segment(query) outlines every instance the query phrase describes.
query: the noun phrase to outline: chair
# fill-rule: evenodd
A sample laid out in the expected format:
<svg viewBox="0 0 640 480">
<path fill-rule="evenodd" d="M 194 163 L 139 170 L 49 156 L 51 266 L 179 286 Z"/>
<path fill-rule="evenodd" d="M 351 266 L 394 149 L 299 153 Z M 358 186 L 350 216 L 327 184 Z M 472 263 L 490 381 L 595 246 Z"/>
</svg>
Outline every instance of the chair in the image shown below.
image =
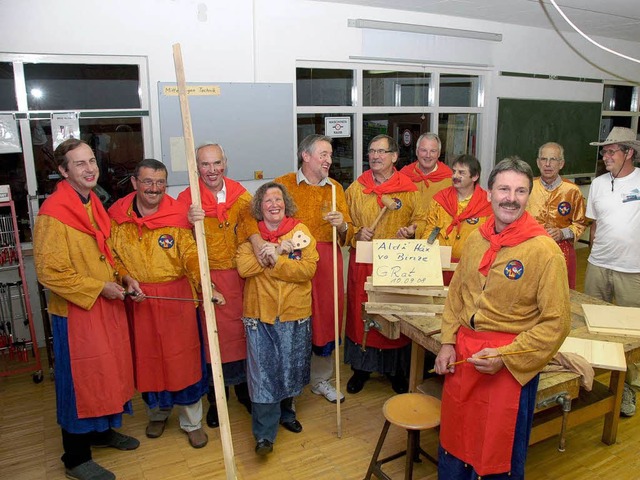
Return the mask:
<svg viewBox="0 0 640 480">
<path fill-rule="evenodd" d="M 440 423 L 441 401 L 431 396 L 420 393 L 407 393 L 393 396 L 383 405 L 383 414 L 386 419 L 364 480 L 369 480 L 372 474 L 381 479 L 392 480 L 382 470 L 381 465 L 406 455 L 405 480 L 412 480 L 413 464 L 418 461 L 421 454 L 436 465 L 438 461 L 422 449 L 420 445 L 420 431 L 437 427 Z M 408 434 L 407 441 L 407 449 L 380 460 L 378 458 L 391 424 L 406 429 Z"/>
</svg>

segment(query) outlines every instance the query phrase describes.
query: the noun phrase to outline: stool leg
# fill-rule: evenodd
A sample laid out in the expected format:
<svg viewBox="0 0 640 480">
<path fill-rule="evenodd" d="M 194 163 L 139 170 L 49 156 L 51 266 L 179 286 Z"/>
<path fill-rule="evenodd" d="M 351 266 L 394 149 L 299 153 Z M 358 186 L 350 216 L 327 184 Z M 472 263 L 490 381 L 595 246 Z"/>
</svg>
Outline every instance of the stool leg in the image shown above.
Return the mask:
<svg viewBox="0 0 640 480">
<path fill-rule="evenodd" d="M 405 466 L 405 480 L 412 480 L 412 475 L 414 459 L 416 442 L 415 435 L 419 431 L 412 430 L 408 430 L 407 443 L 406 461 Z"/>
<path fill-rule="evenodd" d="M 365 476 L 364 480 L 368 480 L 370 479 L 375 467 L 385 439 L 390 426 L 390 422 L 386 420 L 382 430 L 371 460 L 369 467 Z"/>
</svg>

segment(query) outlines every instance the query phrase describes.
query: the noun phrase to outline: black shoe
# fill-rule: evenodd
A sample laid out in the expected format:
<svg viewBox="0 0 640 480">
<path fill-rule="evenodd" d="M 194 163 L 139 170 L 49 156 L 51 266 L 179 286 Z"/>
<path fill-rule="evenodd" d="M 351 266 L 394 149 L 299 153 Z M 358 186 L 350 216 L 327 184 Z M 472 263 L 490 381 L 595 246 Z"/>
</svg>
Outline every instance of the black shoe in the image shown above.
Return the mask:
<svg viewBox="0 0 640 480">
<path fill-rule="evenodd" d="M 281 422 L 281 425 L 286 429 L 294 433 L 299 433 L 301 432 L 303 428 L 299 421 L 296 419 L 293 420 L 284 422 Z"/>
<path fill-rule="evenodd" d="M 255 449 L 255 453 L 262 456 L 266 455 L 272 452 L 273 450 L 273 443 L 268 440 L 264 439 L 257 441 L 257 443 Z"/>
<path fill-rule="evenodd" d="M 401 394 L 408 392 L 408 382 L 406 378 L 402 375 L 395 375 L 393 376 L 389 375 L 388 377 L 391 382 L 392 388 L 396 393 Z"/>
<path fill-rule="evenodd" d="M 216 404 L 211 404 L 208 409 L 206 417 L 206 421 L 207 425 L 211 428 L 215 428 L 219 427 L 219 421 L 217 409 Z"/>
<path fill-rule="evenodd" d="M 370 374 L 371 373 L 359 370 L 354 370 L 354 374 L 349 380 L 347 384 L 347 392 L 351 394 L 355 394 L 359 392 L 363 389 L 365 382 L 370 379 Z"/>
<path fill-rule="evenodd" d="M 124 451 L 129 450 L 134 450 L 139 447 L 140 443 L 136 438 L 123 434 L 111 429 L 99 440 L 93 444 L 94 447 L 101 448 L 105 448 L 109 447 Z"/>
</svg>

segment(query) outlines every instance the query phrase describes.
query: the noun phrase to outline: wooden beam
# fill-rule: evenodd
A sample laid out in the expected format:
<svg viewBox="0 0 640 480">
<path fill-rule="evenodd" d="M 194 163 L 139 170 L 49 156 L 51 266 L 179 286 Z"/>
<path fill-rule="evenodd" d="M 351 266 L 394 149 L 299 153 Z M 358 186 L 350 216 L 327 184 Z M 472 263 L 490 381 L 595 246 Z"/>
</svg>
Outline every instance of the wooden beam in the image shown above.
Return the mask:
<svg viewBox="0 0 640 480">
<path fill-rule="evenodd" d="M 226 475 L 227 480 L 237 480 L 236 468 L 223 377 L 215 312 L 212 302 L 205 300 L 213 298 L 203 219 L 195 223 L 194 228 L 199 260 L 203 300 L 203 309 L 205 314 L 209 347 L 212 367 L 217 409 L 220 423 L 220 431 Z M 180 44 L 173 44 L 173 50 L 174 60 L 183 125 L 185 149 L 192 199 L 192 203 L 200 207 L 201 201 L 195 155 L 195 148 L 186 85 L 183 62 Z"/>
</svg>

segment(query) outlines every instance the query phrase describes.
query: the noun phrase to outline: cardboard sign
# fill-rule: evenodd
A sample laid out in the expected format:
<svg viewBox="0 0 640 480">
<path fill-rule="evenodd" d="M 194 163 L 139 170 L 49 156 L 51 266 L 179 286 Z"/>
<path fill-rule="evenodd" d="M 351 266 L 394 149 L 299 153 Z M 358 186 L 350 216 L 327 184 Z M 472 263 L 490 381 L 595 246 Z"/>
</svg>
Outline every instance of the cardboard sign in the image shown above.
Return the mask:
<svg viewBox="0 0 640 480">
<path fill-rule="evenodd" d="M 443 281 L 439 245 L 429 245 L 426 240 L 390 239 L 386 240 L 373 240 L 373 286 L 443 286 Z"/>
</svg>

